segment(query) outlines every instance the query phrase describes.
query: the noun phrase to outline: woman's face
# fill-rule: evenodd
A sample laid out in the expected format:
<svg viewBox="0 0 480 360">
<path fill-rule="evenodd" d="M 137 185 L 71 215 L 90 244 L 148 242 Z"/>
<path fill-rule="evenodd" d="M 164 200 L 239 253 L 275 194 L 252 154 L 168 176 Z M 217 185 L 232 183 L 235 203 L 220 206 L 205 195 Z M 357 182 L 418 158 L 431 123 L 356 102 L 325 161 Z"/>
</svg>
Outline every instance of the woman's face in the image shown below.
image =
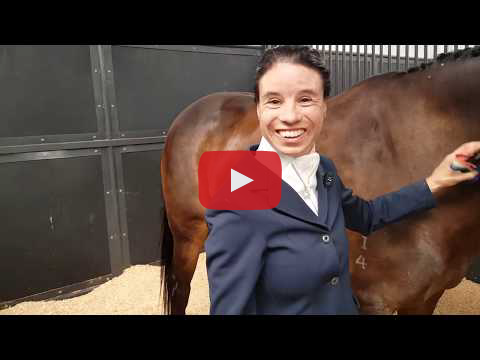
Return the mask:
<svg viewBox="0 0 480 360">
<path fill-rule="evenodd" d="M 320 133 L 326 113 L 326 106 L 323 96 L 323 80 L 317 71 L 302 65 L 285 62 L 278 62 L 262 76 L 259 82 L 259 98 L 257 106 L 257 113 L 259 120 L 261 133 L 277 151 L 295 157 L 310 153 L 314 145 L 316 136 Z"/>
</svg>

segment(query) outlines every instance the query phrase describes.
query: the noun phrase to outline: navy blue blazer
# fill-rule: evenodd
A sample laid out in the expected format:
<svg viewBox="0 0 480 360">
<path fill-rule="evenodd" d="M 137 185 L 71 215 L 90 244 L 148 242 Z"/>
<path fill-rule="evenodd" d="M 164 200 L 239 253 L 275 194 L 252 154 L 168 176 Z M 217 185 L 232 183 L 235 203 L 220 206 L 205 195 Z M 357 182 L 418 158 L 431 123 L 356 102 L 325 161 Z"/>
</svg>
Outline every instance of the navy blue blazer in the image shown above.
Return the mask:
<svg viewBox="0 0 480 360">
<path fill-rule="evenodd" d="M 314 214 L 297 193 L 286 182 L 282 181 L 282 197 L 278 206 L 268 210 L 207 210 L 205 216 L 209 231 L 205 245 L 211 314 L 358 314 L 358 306 L 352 291 L 349 267 L 349 245 L 345 228 L 367 235 L 383 226 L 397 221 L 410 214 L 436 207 L 436 202 L 425 180 L 418 181 L 399 190 L 368 201 L 354 195 L 351 189 L 346 188 L 337 174 L 333 162 L 322 155 L 317 172 L 318 216 Z M 325 174 L 333 174 L 324 184 Z M 257 150 L 257 144 L 250 149 Z"/>
</svg>

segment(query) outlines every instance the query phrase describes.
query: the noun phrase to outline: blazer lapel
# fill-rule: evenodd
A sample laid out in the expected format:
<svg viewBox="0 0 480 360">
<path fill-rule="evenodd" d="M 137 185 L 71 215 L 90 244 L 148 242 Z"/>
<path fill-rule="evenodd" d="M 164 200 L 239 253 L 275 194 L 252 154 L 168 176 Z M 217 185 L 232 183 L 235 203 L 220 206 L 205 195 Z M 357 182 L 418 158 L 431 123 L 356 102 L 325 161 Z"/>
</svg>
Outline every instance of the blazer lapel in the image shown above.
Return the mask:
<svg viewBox="0 0 480 360">
<path fill-rule="evenodd" d="M 319 210 L 319 217 L 306 205 L 304 201 L 290 185 L 282 180 L 281 189 L 281 199 L 279 204 L 273 210 L 283 213 L 287 215 L 323 228 L 325 231 L 330 231 L 329 227 L 327 224 L 328 211 L 329 205 L 327 201 L 328 192 L 323 183 L 324 171 L 320 163 L 316 173 L 317 179 L 317 186 Z M 249 151 L 257 151 L 259 144 L 250 147 Z"/>
</svg>

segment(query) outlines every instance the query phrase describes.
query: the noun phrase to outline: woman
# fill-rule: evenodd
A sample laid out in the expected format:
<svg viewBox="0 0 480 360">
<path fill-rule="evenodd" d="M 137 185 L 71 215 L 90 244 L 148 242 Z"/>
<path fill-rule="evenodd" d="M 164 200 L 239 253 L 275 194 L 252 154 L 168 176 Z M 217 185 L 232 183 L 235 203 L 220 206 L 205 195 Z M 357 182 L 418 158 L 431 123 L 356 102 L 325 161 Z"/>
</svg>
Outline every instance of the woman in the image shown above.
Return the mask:
<svg viewBox="0 0 480 360">
<path fill-rule="evenodd" d="M 205 244 L 211 307 L 211 314 L 359 314 L 351 286 L 348 257 L 338 254 L 348 254 L 347 228 L 367 235 L 410 214 L 435 207 L 433 193 L 463 181 L 473 179 L 479 172 L 462 173 L 453 171 L 450 166 L 456 154 L 470 156 L 480 151 L 480 142 L 472 142 L 463 145 L 446 157 L 428 178 L 404 187 L 398 191 L 367 201 L 353 195 L 352 191 L 344 186 L 331 160 L 319 155 L 315 150 L 315 139 L 321 130 L 326 113 L 326 100 L 330 87 L 328 70 L 324 68 L 319 51 L 307 47 L 280 46 L 265 52 L 259 64 L 256 77 L 255 98 L 262 137 L 259 145 L 253 146 L 250 150 L 274 151 L 279 154 L 282 165 L 282 199 L 275 209 L 243 211 L 207 210 L 205 215 L 210 232 Z M 328 201 L 322 201 L 328 188 Z"/>
</svg>

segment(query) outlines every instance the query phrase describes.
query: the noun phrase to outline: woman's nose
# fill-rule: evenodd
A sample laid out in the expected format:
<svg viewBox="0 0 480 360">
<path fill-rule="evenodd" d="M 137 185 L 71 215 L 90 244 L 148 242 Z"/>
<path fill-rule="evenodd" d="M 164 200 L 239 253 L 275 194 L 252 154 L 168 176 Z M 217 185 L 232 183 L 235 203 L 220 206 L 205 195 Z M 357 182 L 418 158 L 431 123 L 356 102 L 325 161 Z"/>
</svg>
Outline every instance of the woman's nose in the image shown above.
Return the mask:
<svg viewBox="0 0 480 360">
<path fill-rule="evenodd" d="M 288 105 L 286 104 L 282 109 L 282 110 L 279 116 L 279 120 L 285 123 L 291 124 L 294 123 L 298 122 L 300 119 L 300 117 L 294 105 Z"/>
</svg>

